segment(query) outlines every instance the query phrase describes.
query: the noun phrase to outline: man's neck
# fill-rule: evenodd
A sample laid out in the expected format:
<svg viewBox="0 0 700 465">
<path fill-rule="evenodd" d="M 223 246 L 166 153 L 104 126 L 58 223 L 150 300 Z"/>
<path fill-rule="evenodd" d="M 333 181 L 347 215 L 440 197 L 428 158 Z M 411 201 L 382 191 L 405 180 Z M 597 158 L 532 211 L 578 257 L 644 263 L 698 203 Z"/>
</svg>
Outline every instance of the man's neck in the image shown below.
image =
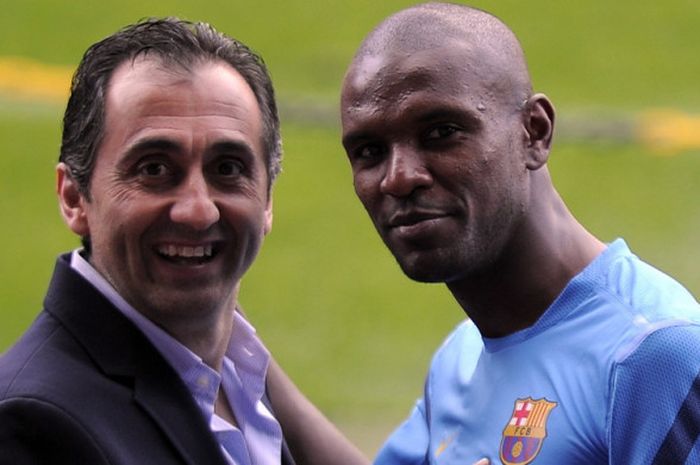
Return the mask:
<svg viewBox="0 0 700 465">
<path fill-rule="evenodd" d="M 548 214 L 536 216 L 536 221 L 524 227 L 525 231 L 504 250 L 499 260 L 486 270 L 447 284 L 459 304 L 474 322 L 484 337 L 502 337 L 531 326 L 541 317 L 570 281 L 600 254 L 607 247 L 582 227 L 566 209 L 557 195 L 556 201 Z"/>
<path fill-rule="evenodd" d="M 222 369 L 223 360 L 230 343 L 233 327 L 233 319 L 234 305 L 230 305 L 230 310 L 223 310 L 216 320 L 208 323 L 196 322 L 186 322 L 179 320 L 175 322 L 155 322 L 160 326 L 170 335 L 198 356 L 209 366 L 220 373 Z"/>
</svg>

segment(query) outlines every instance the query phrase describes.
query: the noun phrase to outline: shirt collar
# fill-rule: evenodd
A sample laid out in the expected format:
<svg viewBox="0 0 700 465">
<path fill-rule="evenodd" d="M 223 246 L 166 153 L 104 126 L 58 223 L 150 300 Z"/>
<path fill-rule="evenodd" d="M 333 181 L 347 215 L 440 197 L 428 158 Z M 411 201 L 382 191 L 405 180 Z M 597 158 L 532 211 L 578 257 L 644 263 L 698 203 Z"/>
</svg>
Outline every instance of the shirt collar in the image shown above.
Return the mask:
<svg viewBox="0 0 700 465">
<path fill-rule="evenodd" d="M 265 380 L 270 358 L 270 354 L 256 335 L 254 327 L 238 312 L 234 313 L 232 335 L 224 357 L 221 374 L 205 364 L 201 358 L 131 306 L 97 270 L 75 250 L 71 257 L 71 267 L 95 287 L 146 336 L 181 378 L 201 410 L 220 443 L 229 463 L 258 465 L 279 463 L 282 440 L 282 432 L 279 424 L 262 401 L 265 391 Z M 245 445 L 232 439 L 238 436 L 234 427 L 214 413 L 214 404 L 221 384 L 233 409 L 237 414 L 237 420 L 245 439 Z"/>
<path fill-rule="evenodd" d="M 80 250 L 74 250 L 71 256 L 71 267 L 95 287 L 123 314 L 143 333 L 178 374 L 209 419 L 213 413 L 214 403 L 222 378 L 218 372 L 205 364 L 201 358 L 131 306 L 97 270 L 80 254 Z M 262 398 L 265 388 L 265 378 L 270 358 L 270 354 L 258 338 L 255 329 L 238 311 L 234 315 L 232 336 L 225 355 L 226 359 L 221 369 L 235 371 L 242 382 L 241 387 L 251 402 L 256 403 Z"/>
</svg>

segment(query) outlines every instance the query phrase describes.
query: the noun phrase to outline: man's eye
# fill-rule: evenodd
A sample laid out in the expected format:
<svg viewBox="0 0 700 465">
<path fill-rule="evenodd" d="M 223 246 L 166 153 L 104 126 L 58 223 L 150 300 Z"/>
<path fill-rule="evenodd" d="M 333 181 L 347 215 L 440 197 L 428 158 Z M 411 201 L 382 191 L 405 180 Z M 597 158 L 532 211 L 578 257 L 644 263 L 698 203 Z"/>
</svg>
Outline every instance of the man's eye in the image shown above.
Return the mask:
<svg viewBox="0 0 700 465">
<path fill-rule="evenodd" d="M 436 127 L 432 129 L 428 132 L 426 137 L 430 140 L 434 140 L 446 138 L 452 135 L 458 131 L 457 127 L 450 125 L 442 125 Z"/>
<path fill-rule="evenodd" d="M 236 177 L 240 176 L 243 170 L 241 163 L 235 160 L 226 160 L 219 162 L 216 166 L 216 174 L 220 176 L 227 177 Z"/>
<path fill-rule="evenodd" d="M 372 160 L 377 159 L 382 156 L 383 149 L 378 145 L 365 145 L 354 151 L 354 157 L 360 159 L 368 160 Z"/>
<path fill-rule="evenodd" d="M 168 166 L 164 163 L 160 162 L 150 162 L 139 165 L 138 170 L 139 174 L 149 177 L 162 177 L 170 174 L 170 170 Z"/>
</svg>

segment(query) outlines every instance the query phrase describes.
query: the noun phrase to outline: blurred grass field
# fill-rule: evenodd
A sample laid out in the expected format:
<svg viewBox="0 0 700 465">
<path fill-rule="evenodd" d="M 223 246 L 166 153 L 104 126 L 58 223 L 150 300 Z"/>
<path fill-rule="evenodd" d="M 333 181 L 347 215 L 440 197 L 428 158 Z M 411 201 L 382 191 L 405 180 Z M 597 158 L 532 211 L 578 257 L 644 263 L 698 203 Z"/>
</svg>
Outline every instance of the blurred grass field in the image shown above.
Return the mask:
<svg viewBox="0 0 700 465">
<path fill-rule="evenodd" d="M 106 0 L 102 2 L 40 0 L 0 1 L 0 57 L 25 57 L 69 73 L 87 46 L 124 25 L 143 17 L 174 15 L 208 22 L 249 44 L 266 58 L 281 101 L 285 152 L 284 171 L 275 188 L 275 224 L 259 258 L 243 283 L 242 300 L 251 319 L 278 359 L 307 394 L 370 454 L 374 452 L 387 433 L 406 415 L 421 387 L 431 352 L 463 314 L 442 286 L 411 283 L 402 274 L 379 240 L 353 192 L 350 174 L 339 140 L 335 103 L 345 67 L 364 34 L 386 15 L 412 2 L 400 1 L 222 1 Z M 526 49 L 536 89 L 547 93 L 558 107 L 561 134 L 557 135 L 550 165 L 557 186 L 573 211 L 593 232 L 606 241 L 622 235 L 639 255 L 683 281 L 697 297 L 700 291 L 700 149 L 695 145 L 693 115 L 700 113 L 700 2 L 688 0 L 557 1 L 484 0 L 471 3 L 497 14 L 515 30 Z M 59 218 L 53 187 L 65 94 L 31 96 L 0 85 L 0 238 L 6 250 L 0 265 L 0 352 L 10 346 L 38 312 L 56 255 L 78 245 Z M 686 145 L 651 146 L 641 142 L 643 135 L 669 123 L 666 113 L 648 113 L 662 108 L 692 115 L 685 131 Z M 673 123 L 671 133 L 682 125 Z"/>
</svg>

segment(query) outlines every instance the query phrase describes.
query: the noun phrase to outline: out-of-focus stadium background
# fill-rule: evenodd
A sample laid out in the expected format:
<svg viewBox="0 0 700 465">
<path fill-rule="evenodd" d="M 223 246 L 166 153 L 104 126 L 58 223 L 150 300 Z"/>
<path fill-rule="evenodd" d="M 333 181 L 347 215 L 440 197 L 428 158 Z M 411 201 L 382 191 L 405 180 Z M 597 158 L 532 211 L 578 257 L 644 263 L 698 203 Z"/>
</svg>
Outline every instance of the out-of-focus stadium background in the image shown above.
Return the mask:
<svg viewBox="0 0 700 465">
<path fill-rule="evenodd" d="M 77 245 L 60 220 L 53 190 L 60 135 L 60 123 L 70 75 L 87 46 L 124 25 L 146 16 L 175 16 L 211 22 L 221 30 L 248 43 L 266 58 L 281 102 L 285 148 L 284 172 L 275 188 L 275 225 L 259 258 L 243 283 L 242 300 L 260 334 L 294 379 L 322 409 L 371 455 L 388 432 L 407 414 L 421 387 L 431 352 L 463 315 L 442 286 L 412 283 L 403 276 L 373 230 L 353 192 L 350 173 L 340 145 L 336 108 L 340 83 L 347 64 L 364 34 L 386 15 L 412 3 L 399 0 L 320 1 L 186 0 L 23 1 L 2 0 L 0 23 L 0 241 L 5 251 L 0 262 L 0 353 L 12 344 L 39 310 L 56 255 Z M 623 235 L 638 254 L 684 282 L 697 297 L 700 292 L 700 8 L 697 0 L 608 0 L 568 1 L 476 0 L 472 3 L 502 17 L 519 35 L 528 56 L 536 89 L 550 95 L 559 111 L 558 131 L 550 165 L 557 185 L 573 212 L 604 241 Z"/>
</svg>

